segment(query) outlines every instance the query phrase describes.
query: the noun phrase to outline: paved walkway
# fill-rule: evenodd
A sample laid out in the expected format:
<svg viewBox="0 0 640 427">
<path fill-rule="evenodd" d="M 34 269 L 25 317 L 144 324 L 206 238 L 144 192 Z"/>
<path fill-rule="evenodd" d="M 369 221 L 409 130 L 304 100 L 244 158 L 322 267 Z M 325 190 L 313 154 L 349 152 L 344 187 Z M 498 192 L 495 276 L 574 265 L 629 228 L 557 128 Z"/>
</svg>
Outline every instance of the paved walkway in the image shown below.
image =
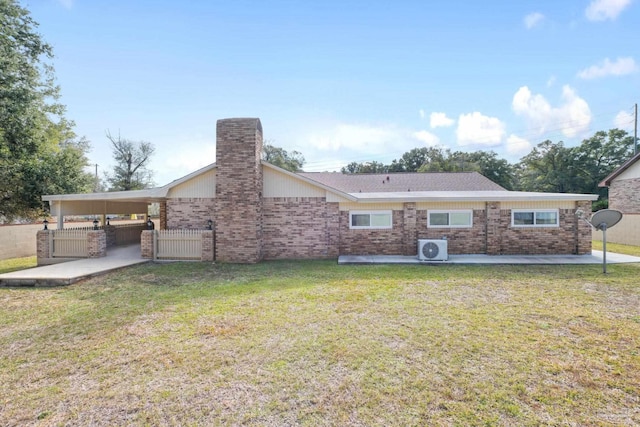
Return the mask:
<svg viewBox="0 0 640 427">
<path fill-rule="evenodd" d="M 68 285 L 78 281 L 132 265 L 148 262 L 150 260 L 142 259 L 139 244 L 130 246 L 113 248 L 108 251 L 107 257 L 92 259 L 83 259 L 7 273 L 0 275 L 0 286 L 53 286 Z M 338 264 L 425 264 L 430 265 L 441 264 L 488 264 L 533 265 L 602 264 L 602 252 L 593 250 L 591 255 L 554 255 L 542 256 L 538 255 L 516 256 L 462 255 L 451 255 L 447 261 L 437 261 L 429 262 L 421 261 L 415 256 L 339 256 Z M 640 257 L 607 252 L 607 264 L 628 263 L 640 263 Z"/>
<path fill-rule="evenodd" d="M 132 265 L 148 262 L 149 260 L 141 258 L 140 245 L 129 245 L 131 246 L 118 247 L 109 249 L 106 257 L 89 259 L 83 259 L 27 269 L 8 273 L 0 274 L 0 286 L 53 286 L 68 285 L 78 281 Z"/>
<path fill-rule="evenodd" d="M 603 255 L 602 251 L 593 250 L 591 255 L 471 255 L 450 255 L 448 261 L 420 261 L 417 256 L 394 256 L 372 255 L 366 256 L 344 255 L 339 257 L 338 264 L 458 264 L 497 264 L 516 265 L 520 264 L 555 265 L 578 264 L 602 264 L 603 260 Z M 640 263 L 640 257 L 626 255 L 607 252 L 607 264 L 628 263 Z"/>
</svg>

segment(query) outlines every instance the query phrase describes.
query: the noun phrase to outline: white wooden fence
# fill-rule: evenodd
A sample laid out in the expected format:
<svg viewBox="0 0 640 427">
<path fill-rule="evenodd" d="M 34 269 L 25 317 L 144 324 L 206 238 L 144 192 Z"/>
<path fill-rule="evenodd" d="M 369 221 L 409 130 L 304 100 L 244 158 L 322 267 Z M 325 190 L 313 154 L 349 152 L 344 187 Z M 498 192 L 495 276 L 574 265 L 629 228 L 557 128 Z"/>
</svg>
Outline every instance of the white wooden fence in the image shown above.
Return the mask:
<svg viewBox="0 0 640 427">
<path fill-rule="evenodd" d="M 161 259 L 200 260 L 202 256 L 202 230 L 156 230 L 156 243 L 157 245 L 156 258 Z"/>
<path fill-rule="evenodd" d="M 90 229 L 62 229 L 60 230 L 53 230 L 50 234 L 50 245 L 52 257 L 88 257 L 87 231 Z"/>
</svg>

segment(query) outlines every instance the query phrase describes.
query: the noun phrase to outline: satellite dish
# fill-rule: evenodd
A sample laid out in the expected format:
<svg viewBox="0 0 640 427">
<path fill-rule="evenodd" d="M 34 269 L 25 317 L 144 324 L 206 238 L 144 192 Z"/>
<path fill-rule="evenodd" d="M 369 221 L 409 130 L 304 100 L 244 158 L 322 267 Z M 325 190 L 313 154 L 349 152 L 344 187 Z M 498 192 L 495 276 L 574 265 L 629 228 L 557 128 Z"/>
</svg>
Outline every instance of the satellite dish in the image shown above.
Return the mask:
<svg viewBox="0 0 640 427">
<path fill-rule="evenodd" d="M 621 219 L 623 215 L 620 211 L 611 209 L 603 209 L 593 214 L 591 218 L 588 222 L 595 228 L 603 232 L 603 273 L 607 274 L 606 261 L 606 256 L 607 252 L 606 245 L 607 241 L 606 234 L 606 230 L 616 225 Z M 578 216 L 581 217 L 582 213 Z"/>
<path fill-rule="evenodd" d="M 621 219 L 623 215 L 620 211 L 611 209 L 603 209 L 593 214 L 589 222 L 591 223 L 593 227 L 599 230 L 607 229 L 612 227 L 618 223 Z"/>
</svg>

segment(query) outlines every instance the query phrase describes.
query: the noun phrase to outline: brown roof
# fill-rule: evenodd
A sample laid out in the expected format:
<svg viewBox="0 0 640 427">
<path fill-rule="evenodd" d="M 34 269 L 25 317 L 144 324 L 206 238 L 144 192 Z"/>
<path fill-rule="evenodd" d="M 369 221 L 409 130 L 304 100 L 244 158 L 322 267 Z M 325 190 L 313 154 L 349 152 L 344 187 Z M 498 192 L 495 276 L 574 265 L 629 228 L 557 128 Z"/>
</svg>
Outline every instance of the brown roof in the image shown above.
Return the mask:
<svg viewBox="0 0 640 427">
<path fill-rule="evenodd" d="M 377 174 L 344 174 L 337 172 L 301 172 L 300 175 L 345 193 L 358 193 L 422 191 L 508 191 L 477 172 L 425 173 L 399 173 Z"/>
<path fill-rule="evenodd" d="M 612 181 L 616 178 L 623 172 L 637 162 L 640 158 L 640 153 L 639 152 L 623 164 L 609 175 L 603 180 L 599 183 L 599 187 L 609 187 Z"/>
</svg>

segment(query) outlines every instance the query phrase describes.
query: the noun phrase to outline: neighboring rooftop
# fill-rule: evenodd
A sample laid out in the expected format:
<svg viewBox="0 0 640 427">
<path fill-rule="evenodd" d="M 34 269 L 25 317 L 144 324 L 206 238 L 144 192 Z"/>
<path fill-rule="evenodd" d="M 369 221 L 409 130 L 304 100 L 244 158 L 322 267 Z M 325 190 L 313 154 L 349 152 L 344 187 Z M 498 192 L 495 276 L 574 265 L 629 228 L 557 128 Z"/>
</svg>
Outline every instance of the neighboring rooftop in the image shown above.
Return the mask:
<svg viewBox="0 0 640 427">
<path fill-rule="evenodd" d="M 609 187 L 612 181 L 637 162 L 640 158 L 640 153 L 638 153 L 615 170 L 603 180 L 599 183 L 599 187 Z"/>
<path fill-rule="evenodd" d="M 337 172 L 300 172 L 299 175 L 345 193 L 372 193 L 428 191 L 508 191 L 477 172 L 435 173 L 399 173 L 377 174 L 344 174 Z"/>
</svg>

